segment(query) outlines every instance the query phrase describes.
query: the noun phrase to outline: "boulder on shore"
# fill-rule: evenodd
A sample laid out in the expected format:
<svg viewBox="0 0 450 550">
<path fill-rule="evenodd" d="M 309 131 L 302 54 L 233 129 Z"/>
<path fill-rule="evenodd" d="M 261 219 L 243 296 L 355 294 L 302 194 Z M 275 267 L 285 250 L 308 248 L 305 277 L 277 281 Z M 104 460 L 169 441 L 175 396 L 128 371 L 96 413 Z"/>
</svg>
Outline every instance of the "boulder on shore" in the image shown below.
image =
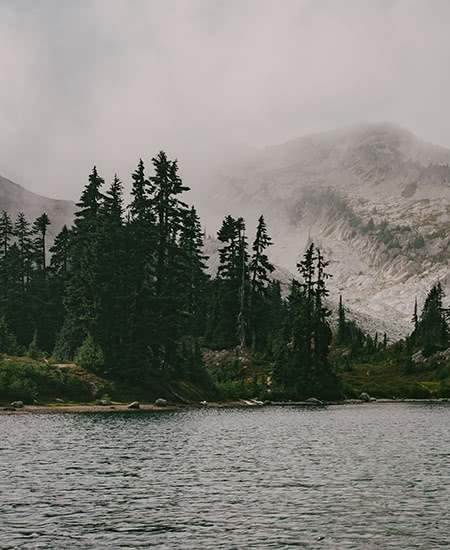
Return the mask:
<svg viewBox="0 0 450 550">
<path fill-rule="evenodd" d="M 168 406 L 167 405 L 168 403 L 166 399 L 160 398 L 158 398 L 155 402 L 155 406 L 162 407 Z"/>
<path fill-rule="evenodd" d="M 365 402 L 369 402 L 370 400 L 371 399 L 369 394 L 365 392 L 363 392 L 359 395 L 359 399 Z"/>
<path fill-rule="evenodd" d="M 133 402 L 129 404 L 127 408 L 130 409 L 140 409 L 140 403 L 137 401 L 133 401 Z"/>
<path fill-rule="evenodd" d="M 24 404 L 23 401 L 15 401 L 10 404 L 10 405 L 16 409 L 19 408 L 24 408 Z"/>
</svg>

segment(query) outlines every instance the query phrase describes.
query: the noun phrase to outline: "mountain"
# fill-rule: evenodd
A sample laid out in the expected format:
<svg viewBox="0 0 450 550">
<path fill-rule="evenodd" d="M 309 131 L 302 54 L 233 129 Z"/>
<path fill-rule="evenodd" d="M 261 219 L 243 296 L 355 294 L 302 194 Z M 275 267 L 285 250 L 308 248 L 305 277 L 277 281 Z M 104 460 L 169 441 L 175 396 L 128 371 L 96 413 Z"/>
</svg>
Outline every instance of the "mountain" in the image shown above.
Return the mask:
<svg viewBox="0 0 450 550">
<path fill-rule="evenodd" d="M 52 199 L 38 195 L 29 191 L 13 182 L 0 176 L 0 212 L 6 210 L 14 220 L 18 212 L 23 212 L 31 223 L 45 211 L 52 222 L 48 229 L 50 238 L 54 237 L 60 230 L 64 224 L 71 226 L 76 208 L 74 202 L 65 200 L 60 200 Z"/>
<path fill-rule="evenodd" d="M 275 244 L 271 249 L 271 259 L 278 267 L 277 274 L 287 285 L 290 277 L 296 274 L 296 264 L 311 241 L 321 248 L 330 262 L 329 269 L 333 276 L 328 282 L 335 303 L 340 293 L 352 315 L 366 330 L 386 332 L 392 339 L 408 334 L 416 296 L 420 306 L 430 286 L 438 280 L 450 295 L 450 276 L 448 265 L 450 258 L 450 149 L 423 142 L 409 131 L 390 124 L 365 125 L 301 137 L 283 144 L 259 150 L 248 149 L 228 158 L 220 170 L 196 176 L 200 180 L 206 177 L 209 193 L 202 193 L 199 209 L 208 226 L 216 228 L 224 215 L 245 216 L 248 228 L 255 227 L 257 216 L 264 214 Z M 23 210 L 31 222 L 45 210 L 52 221 L 50 236 L 55 235 L 64 223 L 71 225 L 76 204 L 69 201 L 49 199 L 30 192 L 8 180 L 0 177 L 0 210 L 5 209 L 13 215 Z M 211 272 L 218 261 L 217 252 L 218 243 L 213 238 L 207 240 L 207 252 L 211 257 Z M 195 174 L 191 186 L 196 187 Z"/>
<path fill-rule="evenodd" d="M 448 263 L 450 256 L 450 150 L 421 141 L 411 132 L 390 124 L 375 124 L 348 128 L 343 130 L 311 135 L 251 153 L 244 161 L 227 165 L 216 178 L 215 190 L 218 203 L 229 205 L 229 210 L 250 220 L 252 225 L 258 213 L 264 213 L 275 243 L 271 251 L 272 261 L 296 274 L 296 263 L 312 240 L 330 261 L 329 270 L 333 275 L 328 285 L 335 298 L 340 294 L 353 315 L 369 330 L 387 331 L 392 338 L 407 334 L 411 328 L 410 322 L 416 295 L 420 304 L 431 285 L 439 279 L 445 290 L 450 291 Z"/>
</svg>

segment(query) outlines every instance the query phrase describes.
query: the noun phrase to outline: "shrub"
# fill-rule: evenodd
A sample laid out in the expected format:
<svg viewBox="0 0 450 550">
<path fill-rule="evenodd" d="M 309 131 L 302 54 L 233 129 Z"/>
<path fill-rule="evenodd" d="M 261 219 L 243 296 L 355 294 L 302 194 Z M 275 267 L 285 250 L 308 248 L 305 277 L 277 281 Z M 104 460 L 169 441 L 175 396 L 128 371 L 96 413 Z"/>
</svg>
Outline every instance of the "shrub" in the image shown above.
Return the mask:
<svg viewBox="0 0 450 550">
<path fill-rule="evenodd" d="M 42 352 L 39 348 L 38 346 L 37 331 L 35 330 L 32 340 L 29 345 L 26 355 L 31 358 L 34 359 L 38 359 L 42 357 Z"/>
<path fill-rule="evenodd" d="M 90 333 L 88 335 L 79 349 L 75 359 L 75 363 L 80 366 L 94 372 L 101 372 L 104 366 L 104 354 L 101 348 L 94 340 Z"/>
<path fill-rule="evenodd" d="M 90 388 L 88 383 L 55 367 L 24 360 L 15 360 L 6 358 L 0 360 L 0 398 L 5 401 L 20 400 L 31 402 L 36 399 L 63 397 L 75 400 L 89 400 L 91 396 Z"/>
</svg>

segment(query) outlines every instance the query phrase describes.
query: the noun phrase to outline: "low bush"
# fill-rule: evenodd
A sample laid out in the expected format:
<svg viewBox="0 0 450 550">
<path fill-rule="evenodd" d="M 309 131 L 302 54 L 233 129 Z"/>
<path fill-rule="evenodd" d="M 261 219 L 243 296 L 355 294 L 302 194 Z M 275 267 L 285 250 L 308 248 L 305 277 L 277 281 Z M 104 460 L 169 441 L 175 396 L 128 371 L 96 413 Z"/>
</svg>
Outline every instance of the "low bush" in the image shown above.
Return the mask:
<svg viewBox="0 0 450 550">
<path fill-rule="evenodd" d="M 87 401 L 91 399 L 91 390 L 88 383 L 56 367 L 35 362 L 8 358 L 0 358 L 0 400 L 4 402 L 15 400 L 21 400 L 27 403 L 31 403 L 35 400 L 40 401 L 60 397 L 68 400 Z"/>
</svg>

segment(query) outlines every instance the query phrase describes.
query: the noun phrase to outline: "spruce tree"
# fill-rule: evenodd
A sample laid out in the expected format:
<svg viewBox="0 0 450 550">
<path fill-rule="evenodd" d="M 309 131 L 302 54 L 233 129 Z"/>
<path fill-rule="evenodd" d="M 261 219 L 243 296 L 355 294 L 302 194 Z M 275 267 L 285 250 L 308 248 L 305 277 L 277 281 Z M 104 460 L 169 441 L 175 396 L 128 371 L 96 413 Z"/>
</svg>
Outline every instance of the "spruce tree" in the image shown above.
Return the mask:
<svg viewBox="0 0 450 550">
<path fill-rule="evenodd" d="M 100 190 L 105 181 L 99 176 L 95 165 L 77 205 L 79 210 L 75 213 L 75 222 L 72 231 L 70 251 L 70 258 L 71 268 L 67 276 L 64 296 L 65 318 L 62 330 L 65 336 L 65 345 L 72 357 L 85 338 L 87 333 L 96 331 L 101 306 L 100 299 L 100 290 L 101 282 L 99 277 L 102 261 L 99 236 L 100 224 L 100 211 L 104 198 Z"/>
</svg>

